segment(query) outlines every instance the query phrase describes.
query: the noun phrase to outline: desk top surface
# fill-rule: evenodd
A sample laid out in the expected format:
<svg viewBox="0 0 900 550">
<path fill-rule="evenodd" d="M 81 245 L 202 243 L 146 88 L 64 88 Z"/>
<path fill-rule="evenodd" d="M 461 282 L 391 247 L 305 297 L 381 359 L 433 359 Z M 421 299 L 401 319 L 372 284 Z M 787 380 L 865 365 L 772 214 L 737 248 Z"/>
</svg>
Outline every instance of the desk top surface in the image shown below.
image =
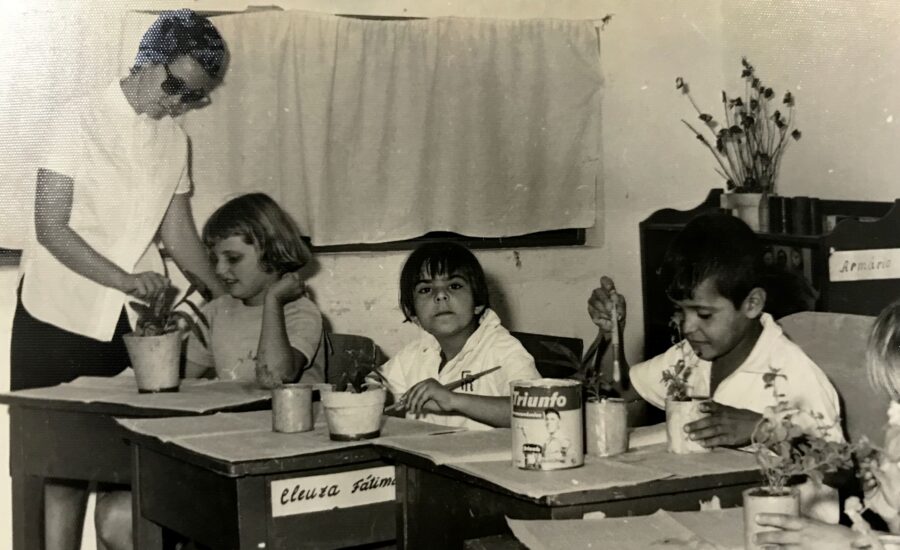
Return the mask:
<svg viewBox="0 0 900 550">
<path fill-rule="evenodd" d="M 378 443 L 387 457 L 412 467 L 435 472 L 468 483 L 547 505 L 569 505 L 593 501 L 614 495 L 641 496 L 659 490 L 676 491 L 682 489 L 751 483 L 759 479 L 760 474 L 753 454 L 724 448 L 707 453 L 680 455 L 668 453 L 664 444 L 657 443 L 651 438 L 625 454 L 604 458 L 587 455 L 582 467 L 549 471 L 524 470 L 512 465 L 510 430 L 497 429 L 487 432 L 464 432 L 424 437 L 387 438 Z"/>
<path fill-rule="evenodd" d="M 183 380 L 178 392 L 162 393 L 139 393 L 131 370 L 114 377 L 81 377 L 71 382 L 49 387 L 21 390 L 0 394 L 0 403 L 15 406 L 26 406 L 123 416 L 147 416 L 152 417 L 207 414 L 212 412 L 245 409 L 270 401 L 271 395 L 269 391 L 260 389 L 255 384 L 233 381 L 199 380 Z"/>
<path fill-rule="evenodd" d="M 273 431 L 271 410 L 250 412 L 224 413 L 197 417 L 163 418 L 154 419 L 122 418 L 116 420 L 130 432 L 130 438 L 138 444 L 229 476 L 272 474 L 364 460 L 376 460 L 381 456 L 373 447 L 380 439 L 352 441 L 331 441 L 324 417 L 317 417 L 313 431 L 293 433 L 281 433 Z M 417 421 L 386 416 L 381 429 L 382 437 L 426 436 L 459 429 Z"/>
</svg>

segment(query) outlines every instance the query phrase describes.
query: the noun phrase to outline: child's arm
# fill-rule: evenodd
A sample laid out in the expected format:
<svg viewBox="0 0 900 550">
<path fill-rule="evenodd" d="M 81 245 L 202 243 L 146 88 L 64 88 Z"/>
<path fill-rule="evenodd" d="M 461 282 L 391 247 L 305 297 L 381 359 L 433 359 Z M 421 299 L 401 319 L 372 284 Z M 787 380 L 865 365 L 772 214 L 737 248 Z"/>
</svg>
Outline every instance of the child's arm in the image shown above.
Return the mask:
<svg viewBox="0 0 900 550">
<path fill-rule="evenodd" d="M 257 377 L 264 386 L 272 385 L 268 377 L 274 378 L 274 383 L 294 380 L 308 363 L 307 357 L 301 352 L 291 346 L 287 333 L 284 312 L 284 305 L 303 296 L 305 292 L 305 284 L 297 272 L 284 275 L 268 289 L 264 302 L 263 317 L 257 356 Z"/>
<path fill-rule="evenodd" d="M 403 400 L 408 411 L 417 414 L 428 412 L 442 412 L 462 415 L 476 421 L 496 427 L 510 427 L 510 399 L 507 395 L 498 397 L 478 395 L 450 391 L 432 377 L 413 386 L 404 396 Z"/>
</svg>

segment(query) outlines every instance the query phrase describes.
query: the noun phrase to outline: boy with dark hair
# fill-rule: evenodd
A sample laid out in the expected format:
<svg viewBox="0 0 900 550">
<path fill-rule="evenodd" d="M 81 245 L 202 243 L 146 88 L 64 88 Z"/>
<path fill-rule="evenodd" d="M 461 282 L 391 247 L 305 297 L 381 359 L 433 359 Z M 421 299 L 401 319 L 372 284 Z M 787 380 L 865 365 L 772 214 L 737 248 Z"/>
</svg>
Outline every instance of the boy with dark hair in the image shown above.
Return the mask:
<svg viewBox="0 0 900 550">
<path fill-rule="evenodd" d="M 708 416 L 685 426 L 691 438 L 706 447 L 747 445 L 764 408 L 774 405 L 771 387 L 766 389 L 763 377 L 773 367 L 785 376 L 779 380 L 779 392 L 793 406 L 821 416 L 823 425 L 831 426 L 829 437 L 842 440 L 839 424 L 840 412 L 837 394 L 825 375 L 799 348 L 786 337 L 770 315 L 764 312 L 766 293 L 762 286 L 763 269 L 762 249 L 756 235 L 739 219 L 721 214 L 699 216 L 688 224 L 670 245 L 659 273 L 669 299 L 674 303 L 681 333 L 689 346 L 673 346 L 664 353 L 632 367 L 629 373 L 633 386 L 644 399 L 658 408 L 665 408 L 666 388 L 661 375 L 682 359 L 694 368 L 687 381 L 692 396 L 710 398 L 701 406 Z M 603 330 L 609 330 L 612 281 L 606 278 L 606 285 L 594 291 L 588 303 L 592 319 Z"/>
</svg>

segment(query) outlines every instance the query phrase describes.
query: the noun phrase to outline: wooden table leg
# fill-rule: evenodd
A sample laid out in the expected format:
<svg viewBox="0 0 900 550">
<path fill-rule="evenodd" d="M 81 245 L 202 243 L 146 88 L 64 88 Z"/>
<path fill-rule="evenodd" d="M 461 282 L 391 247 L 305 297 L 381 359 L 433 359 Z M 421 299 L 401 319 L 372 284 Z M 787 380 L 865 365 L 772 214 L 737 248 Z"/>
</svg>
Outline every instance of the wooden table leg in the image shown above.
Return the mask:
<svg viewBox="0 0 900 550">
<path fill-rule="evenodd" d="M 141 506 L 140 458 L 140 450 L 138 445 L 132 445 L 132 510 L 134 547 L 138 550 L 161 550 L 163 546 L 162 528 L 154 522 L 143 517 Z"/>
<path fill-rule="evenodd" d="M 44 490 L 44 478 L 13 471 L 12 476 L 12 512 L 13 546 L 14 550 L 40 550 L 44 547 L 43 536 Z"/>
</svg>

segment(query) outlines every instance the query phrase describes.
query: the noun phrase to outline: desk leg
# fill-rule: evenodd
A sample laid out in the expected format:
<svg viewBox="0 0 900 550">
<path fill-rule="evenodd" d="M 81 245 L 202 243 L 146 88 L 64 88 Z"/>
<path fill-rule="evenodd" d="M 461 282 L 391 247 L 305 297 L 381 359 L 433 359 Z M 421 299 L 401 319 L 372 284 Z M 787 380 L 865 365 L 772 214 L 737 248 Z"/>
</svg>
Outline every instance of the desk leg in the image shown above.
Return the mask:
<svg viewBox="0 0 900 550">
<path fill-rule="evenodd" d="M 18 472 L 14 472 L 12 476 L 12 510 L 13 546 L 14 550 L 39 550 L 43 549 L 44 478 Z"/>
<path fill-rule="evenodd" d="M 139 446 L 132 444 L 132 495 L 133 533 L 134 547 L 138 550 L 161 550 L 163 546 L 162 528 L 157 524 L 143 517 L 141 506 L 140 457 Z"/>
</svg>

